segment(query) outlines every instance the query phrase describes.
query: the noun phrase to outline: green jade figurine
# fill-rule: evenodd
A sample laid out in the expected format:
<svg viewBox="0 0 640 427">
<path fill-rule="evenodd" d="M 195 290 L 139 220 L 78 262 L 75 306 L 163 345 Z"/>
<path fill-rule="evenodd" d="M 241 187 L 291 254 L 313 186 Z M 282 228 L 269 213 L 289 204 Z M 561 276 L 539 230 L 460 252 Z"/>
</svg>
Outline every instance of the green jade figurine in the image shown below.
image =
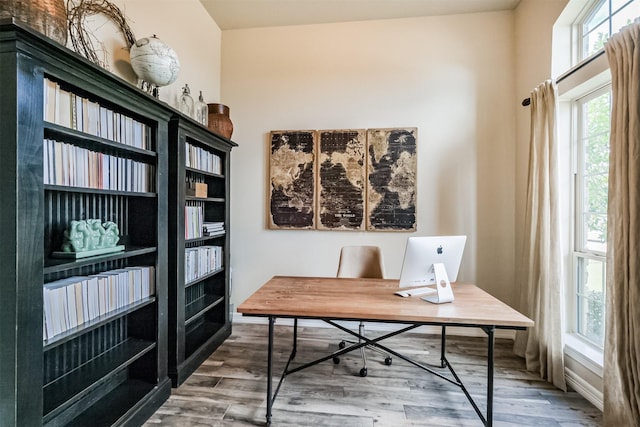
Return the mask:
<svg viewBox="0 0 640 427">
<path fill-rule="evenodd" d="M 125 249 L 124 245 L 117 245 L 119 238 L 119 230 L 116 223 L 109 221 L 103 223 L 97 219 L 89 219 L 85 220 L 72 220 L 69 225 L 69 228 L 64 231 L 64 241 L 62 245 L 62 252 L 54 252 L 52 256 L 68 258 L 81 258 L 121 251 Z"/>
</svg>

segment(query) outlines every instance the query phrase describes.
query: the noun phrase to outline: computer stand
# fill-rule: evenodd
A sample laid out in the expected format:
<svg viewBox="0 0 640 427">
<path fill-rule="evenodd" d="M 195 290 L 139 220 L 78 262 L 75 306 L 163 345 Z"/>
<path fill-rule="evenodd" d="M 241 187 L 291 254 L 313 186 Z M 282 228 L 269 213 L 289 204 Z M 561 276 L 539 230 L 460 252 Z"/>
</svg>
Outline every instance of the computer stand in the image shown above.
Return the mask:
<svg viewBox="0 0 640 427">
<path fill-rule="evenodd" d="M 424 300 L 436 304 L 446 303 L 454 301 L 454 297 L 450 282 L 445 267 L 443 263 L 434 263 L 433 267 L 436 285 L 436 293 L 427 295 L 421 298 Z"/>
</svg>

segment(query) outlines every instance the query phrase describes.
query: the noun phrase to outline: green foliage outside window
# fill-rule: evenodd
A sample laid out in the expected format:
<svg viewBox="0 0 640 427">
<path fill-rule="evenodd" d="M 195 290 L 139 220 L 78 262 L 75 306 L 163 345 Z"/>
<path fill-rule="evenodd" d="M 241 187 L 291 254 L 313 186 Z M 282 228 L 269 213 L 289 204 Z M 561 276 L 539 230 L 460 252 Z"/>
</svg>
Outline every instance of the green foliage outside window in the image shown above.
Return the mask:
<svg viewBox="0 0 640 427">
<path fill-rule="evenodd" d="M 580 149 L 580 170 L 578 177 L 581 205 L 576 207 L 581 214 L 580 225 L 576 230 L 579 234 L 577 250 L 579 259 L 579 278 L 577 293 L 578 300 L 577 321 L 577 332 L 598 346 L 604 346 L 604 331 L 605 267 L 603 258 L 606 253 L 607 225 L 608 185 L 611 90 L 602 90 L 584 98 L 579 104 L 581 112 L 580 119 L 581 137 L 578 145 Z"/>
<path fill-rule="evenodd" d="M 587 317 L 585 335 L 591 340 L 600 346 L 604 346 L 604 296 L 603 292 L 593 291 L 589 293 L 587 300 Z"/>
<path fill-rule="evenodd" d="M 584 166 L 585 203 L 586 215 L 585 221 L 587 242 L 594 242 L 602 245 L 606 244 L 607 226 L 606 218 L 608 197 L 609 132 L 610 126 L 610 94 L 606 93 L 591 100 L 585 105 L 586 113 L 586 138 L 584 142 L 585 159 Z"/>
</svg>

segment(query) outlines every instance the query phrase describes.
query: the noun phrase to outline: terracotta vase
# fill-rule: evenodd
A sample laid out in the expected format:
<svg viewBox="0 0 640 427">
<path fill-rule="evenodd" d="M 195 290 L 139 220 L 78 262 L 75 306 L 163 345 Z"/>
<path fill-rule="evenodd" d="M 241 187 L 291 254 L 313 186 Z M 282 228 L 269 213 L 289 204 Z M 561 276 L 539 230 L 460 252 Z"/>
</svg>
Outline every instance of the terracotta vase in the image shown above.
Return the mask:
<svg viewBox="0 0 640 427">
<path fill-rule="evenodd" d="M 233 132 L 233 124 L 229 116 L 229 107 L 222 104 L 213 103 L 211 104 L 207 104 L 208 108 L 208 129 L 228 139 L 230 139 Z"/>
<path fill-rule="evenodd" d="M 0 3 L 0 19 L 5 18 L 14 18 L 25 23 L 30 27 L 61 44 L 66 45 L 68 32 L 67 25 L 67 12 L 64 0 L 42 0 L 38 1 L 24 0 L 2 0 Z"/>
</svg>

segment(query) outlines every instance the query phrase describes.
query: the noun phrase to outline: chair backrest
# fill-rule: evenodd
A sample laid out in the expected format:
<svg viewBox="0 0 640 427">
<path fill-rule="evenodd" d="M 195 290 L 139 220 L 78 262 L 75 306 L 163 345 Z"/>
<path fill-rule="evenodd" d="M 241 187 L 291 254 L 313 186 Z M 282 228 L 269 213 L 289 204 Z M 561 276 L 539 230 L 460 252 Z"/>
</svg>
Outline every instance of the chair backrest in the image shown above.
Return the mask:
<svg viewBox="0 0 640 427">
<path fill-rule="evenodd" d="M 384 278 L 384 269 L 382 253 L 381 249 L 376 246 L 345 246 L 341 248 L 337 277 L 352 278 Z"/>
</svg>

